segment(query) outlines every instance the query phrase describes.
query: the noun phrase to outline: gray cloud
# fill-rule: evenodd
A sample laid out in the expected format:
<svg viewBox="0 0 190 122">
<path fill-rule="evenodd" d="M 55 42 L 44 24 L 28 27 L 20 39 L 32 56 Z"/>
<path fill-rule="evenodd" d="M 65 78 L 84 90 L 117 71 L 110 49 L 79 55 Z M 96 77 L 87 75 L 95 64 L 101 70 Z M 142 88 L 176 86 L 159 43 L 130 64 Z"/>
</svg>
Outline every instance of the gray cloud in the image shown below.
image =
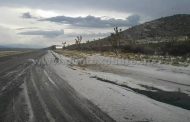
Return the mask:
<svg viewBox="0 0 190 122">
<path fill-rule="evenodd" d="M 181 13 L 185 14 L 189 14 L 190 12 L 190 0 L 79 0 L 81 1 L 75 0 L 45 0 L 41 1 L 37 0 L 0 0 L 0 6 L 19 6 L 26 7 L 26 6 L 34 8 L 57 10 L 61 10 L 66 9 L 70 11 L 87 10 L 91 9 L 92 10 L 98 10 L 115 11 L 125 13 L 125 12 L 144 15 L 149 16 L 154 18 L 158 18 L 162 16 L 166 16 L 176 14 L 181 14 Z"/>
<path fill-rule="evenodd" d="M 122 19 L 108 18 L 110 19 L 103 19 L 100 17 L 89 16 L 85 17 L 74 17 L 60 16 L 48 18 L 39 20 L 40 21 L 48 21 L 57 23 L 68 24 L 73 26 L 86 27 L 91 27 L 100 28 L 111 27 L 120 26 L 118 27 L 133 26 L 139 24 L 140 18 L 141 17 L 137 15 L 134 15 L 130 16 L 124 20 Z"/>
<path fill-rule="evenodd" d="M 23 28 L 18 28 L 15 30 L 29 30 L 34 29 L 38 29 L 38 27 L 25 27 Z"/>
<path fill-rule="evenodd" d="M 25 19 L 38 19 L 40 18 L 33 16 L 30 12 L 26 12 L 22 14 L 21 17 Z"/>
<path fill-rule="evenodd" d="M 24 13 L 23 13 L 21 17 L 24 18 L 28 18 L 26 19 L 33 18 L 33 16 L 28 12 Z"/>
<path fill-rule="evenodd" d="M 64 34 L 64 31 L 62 30 L 54 30 L 48 31 L 40 30 L 36 30 L 34 31 L 29 31 L 21 32 L 18 34 L 25 35 L 31 35 L 42 36 L 52 38 L 59 36 Z"/>
</svg>

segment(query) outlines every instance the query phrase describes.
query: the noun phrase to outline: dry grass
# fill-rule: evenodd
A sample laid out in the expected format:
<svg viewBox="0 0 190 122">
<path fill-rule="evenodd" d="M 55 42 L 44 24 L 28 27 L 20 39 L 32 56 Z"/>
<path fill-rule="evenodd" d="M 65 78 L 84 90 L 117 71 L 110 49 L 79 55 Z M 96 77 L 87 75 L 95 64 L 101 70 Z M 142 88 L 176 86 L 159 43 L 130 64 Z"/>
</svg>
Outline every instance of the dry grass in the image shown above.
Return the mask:
<svg viewBox="0 0 190 122">
<path fill-rule="evenodd" d="M 92 55 L 99 54 L 106 57 L 112 57 L 122 59 L 126 59 L 130 60 L 146 62 L 150 63 L 154 63 L 167 64 L 177 66 L 185 66 L 185 67 L 190 65 L 190 59 L 189 57 L 173 56 L 167 56 L 151 55 L 138 54 L 130 53 L 119 53 L 118 55 L 114 55 L 116 54 L 112 52 L 102 52 L 86 51 L 69 50 L 57 50 L 54 52 L 56 52 L 63 55 L 67 57 L 78 59 L 85 59 L 87 57 Z"/>
<path fill-rule="evenodd" d="M 168 56 L 152 55 L 137 54 L 131 53 L 120 53 L 117 55 L 116 55 L 112 52 L 105 52 L 100 54 L 103 56 L 113 57 L 115 58 L 126 59 L 130 60 L 141 61 L 145 62 L 154 63 L 167 64 L 177 66 L 182 66 L 186 67 L 190 65 L 190 57 L 180 56 Z"/>
<path fill-rule="evenodd" d="M 24 53 L 23 51 L 0 51 L 0 57 L 2 57 L 14 55 Z"/>
<path fill-rule="evenodd" d="M 90 56 L 96 53 L 88 51 L 83 51 L 71 50 L 73 51 L 69 50 L 55 50 L 55 52 L 63 55 L 67 57 L 78 59 L 85 58 L 88 56 Z"/>
</svg>

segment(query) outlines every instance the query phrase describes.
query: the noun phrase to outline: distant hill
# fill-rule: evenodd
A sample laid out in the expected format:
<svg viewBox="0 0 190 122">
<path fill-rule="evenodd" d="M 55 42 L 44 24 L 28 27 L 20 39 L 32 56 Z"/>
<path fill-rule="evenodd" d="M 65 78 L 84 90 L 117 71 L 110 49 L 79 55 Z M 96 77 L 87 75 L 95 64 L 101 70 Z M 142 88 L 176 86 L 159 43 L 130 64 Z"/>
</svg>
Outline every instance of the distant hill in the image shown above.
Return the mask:
<svg viewBox="0 0 190 122">
<path fill-rule="evenodd" d="M 27 48 L 15 47 L 11 45 L 9 46 L 1 46 L 0 44 L 0 51 L 22 51 L 31 50 L 35 50 L 31 48 Z"/>
<path fill-rule="evenodd" d="M 0 49 L 6 48 L 8 47 L 2 46 L 0 44 Z"/>
<path fill-rule="evenodd" d="M 43 47 L 36 45 L 29 45 L 25 44 L 27 45 L 23 44 L 8 44 L 6 45 L 0 45 L 0 51 L 19 51 L 17 50 L 21 51 L 30 50 L 39 49 L 43 48 Z M 36 48 L 33 48 L 34 47 Z"/>
</svg>

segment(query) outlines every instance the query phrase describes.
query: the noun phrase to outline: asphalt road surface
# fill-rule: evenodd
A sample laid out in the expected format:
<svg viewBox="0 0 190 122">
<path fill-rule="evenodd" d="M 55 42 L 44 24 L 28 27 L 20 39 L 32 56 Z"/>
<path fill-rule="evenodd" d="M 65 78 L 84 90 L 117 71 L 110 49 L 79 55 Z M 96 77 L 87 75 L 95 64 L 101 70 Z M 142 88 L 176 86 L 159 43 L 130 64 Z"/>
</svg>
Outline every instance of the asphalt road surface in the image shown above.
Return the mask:
<svg viewBox="0 0 190 122">
<path fill-rule="evenodd" d="M 100 122 L 110 122 L 115 121 L 106 114 L 107 113 L 102 112 L 98 107 L 94 105 L 88 100 L 84 98 L 73 89 L 65 80 L 61 78 L 47 65 L 39 65 L 38 62 L 42 62 L 41 57 L 45 55 L 48 51 L 43 50 L 32 52 L 12 56 L 4 57 L 0 58 L 0 122 Z"/>
</svg>

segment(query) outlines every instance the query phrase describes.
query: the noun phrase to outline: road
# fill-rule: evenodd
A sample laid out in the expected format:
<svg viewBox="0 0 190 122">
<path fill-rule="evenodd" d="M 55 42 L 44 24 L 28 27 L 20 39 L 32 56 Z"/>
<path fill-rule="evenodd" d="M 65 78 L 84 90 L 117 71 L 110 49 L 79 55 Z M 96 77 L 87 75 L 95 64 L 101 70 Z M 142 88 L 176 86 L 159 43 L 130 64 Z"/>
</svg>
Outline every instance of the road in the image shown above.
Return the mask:
<svg viewBox="0 0 190 122">
<path fill-rule="evenodd" d="M 0 118 L 0 122 L 100 122 L 110 122 L 115 121 L 96 106 L 82 96 L 73 89 L 64 79 L 59 77 L 48 65 L 41 65 L 45 63 L 42 57 L 48 52 L 44 50 L 37 51 L 6 57 L 0 59 Z"/>
</svg>

